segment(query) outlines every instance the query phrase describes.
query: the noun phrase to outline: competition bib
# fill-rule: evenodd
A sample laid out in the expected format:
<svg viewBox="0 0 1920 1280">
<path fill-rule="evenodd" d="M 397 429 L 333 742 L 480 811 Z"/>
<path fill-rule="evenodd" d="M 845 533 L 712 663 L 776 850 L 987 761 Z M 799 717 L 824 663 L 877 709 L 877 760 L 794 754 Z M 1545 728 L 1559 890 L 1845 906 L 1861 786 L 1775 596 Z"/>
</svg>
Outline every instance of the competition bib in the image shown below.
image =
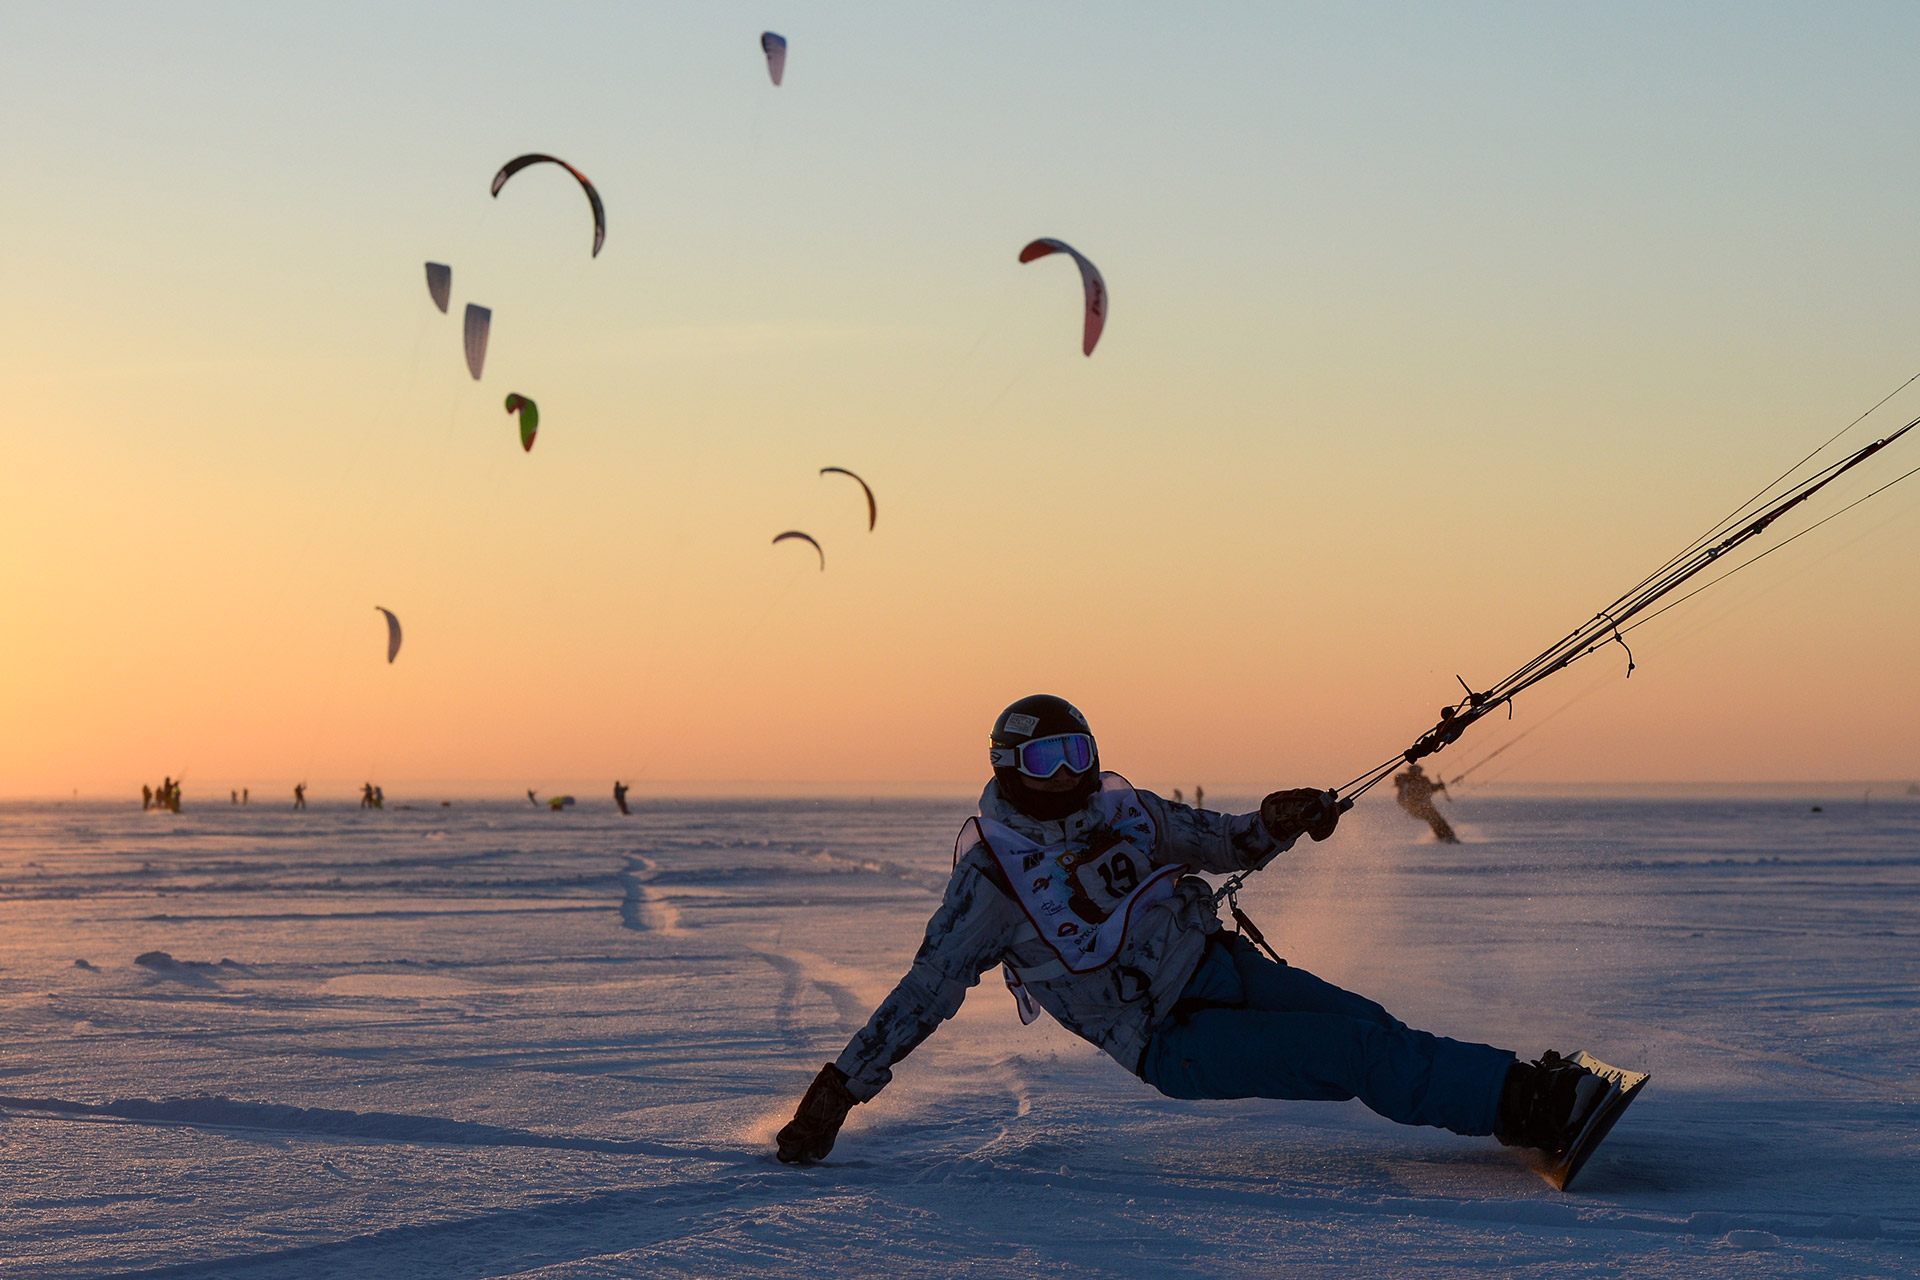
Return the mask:
<svg viewBox="0 0 1920 1280">
<path fill-rule="evenodd" d="M 1033 927 L 1071 973 L 1085 974 L 1107 965 L 1122 946 L 1134 912 L 1144 904 L 1168 895 L 1184 869 L 1178 865 L 1153 868 L 1150 861 L 1157 834 L 1144 806 L 1130 787 L 1112 780 L 1089 802 L 1095 816 L 1092 825 L 1057 845 L 1040 845 L 1005 824 L 980 816 L 968 822 L 996 860 Z M 1007 978 L 1021 1006 L 1023 1021 L 1031 1021 L 1030 1000 L 1011 971 Z M 965 847 L 967 830 L 963 826 L 960 847 Z"/>
</svg>

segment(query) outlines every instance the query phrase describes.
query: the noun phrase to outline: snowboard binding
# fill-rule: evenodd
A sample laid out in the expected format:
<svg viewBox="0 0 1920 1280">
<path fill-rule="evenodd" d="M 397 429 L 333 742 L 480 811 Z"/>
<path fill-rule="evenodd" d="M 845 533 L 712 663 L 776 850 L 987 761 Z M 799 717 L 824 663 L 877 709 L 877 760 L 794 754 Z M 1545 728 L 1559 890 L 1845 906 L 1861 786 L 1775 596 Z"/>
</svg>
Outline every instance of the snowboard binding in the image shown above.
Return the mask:
<svg viewBox="0 0 1920 1280">
<path fill-rule="evenodd" d="M 1649 1079 L 1649 1074 L 1615 1068 L 1582 1051 L 1566 1058 L 1551 1050 L 1534 1062 L 1514 1065 L 1502 1094 L 1495 1137 L 1504 1144 L 1538 1149 L 1548 1156 L 1547 1178 L 1564 1192 Z"/>
</svg>

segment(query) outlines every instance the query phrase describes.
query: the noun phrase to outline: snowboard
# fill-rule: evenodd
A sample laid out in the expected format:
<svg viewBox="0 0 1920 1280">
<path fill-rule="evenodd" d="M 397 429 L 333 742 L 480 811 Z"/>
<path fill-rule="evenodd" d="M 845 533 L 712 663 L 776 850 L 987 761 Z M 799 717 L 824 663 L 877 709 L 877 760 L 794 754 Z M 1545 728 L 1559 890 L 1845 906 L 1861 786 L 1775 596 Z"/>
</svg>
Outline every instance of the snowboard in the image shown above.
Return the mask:
<svg viewBox="0 0 1920 1280">
<path fill-rule="evenodd" d="M 1568 1060 L 1607 1080 L 1612 1087 L 1608 1096 L 1597 1108 L 1567 1150 L 1549 1162 L 1547 1177 L 1559 1190 L 1565 1191 L 1623 1113 L 1650 1079 L 1650 1074 L 1625 1070 L 1611 1066 L 1582 1050 Z"/>
</svg>

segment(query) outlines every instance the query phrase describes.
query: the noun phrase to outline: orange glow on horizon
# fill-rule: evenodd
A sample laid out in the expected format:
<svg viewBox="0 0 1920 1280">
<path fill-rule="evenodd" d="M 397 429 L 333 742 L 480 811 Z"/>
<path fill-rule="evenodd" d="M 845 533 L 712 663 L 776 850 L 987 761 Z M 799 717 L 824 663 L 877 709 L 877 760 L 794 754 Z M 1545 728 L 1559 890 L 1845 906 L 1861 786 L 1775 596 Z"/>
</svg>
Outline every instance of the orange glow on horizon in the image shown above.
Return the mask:
<svg viewBox="0 0 1920 1280">
<path fill-rule="evenodd" d="M 1913 369 L 1914 290 L 1900 178 L 1850 162 L 1911 141 L 1816 67 L 1756 90 L 1750 71 L 1794 45 L 1647 66 L 1640 100 L 1604 100 L 1417 18 L 1401 33 L 1269 12 L 1255 41 L 1215 14 L 1102 25 L 1085 67 L 1011 41 L 1013 14 L 892 16 L 867 23 L 829 7 L 777 90 L 727 14 L 622 13 L 605 32 L 486 13 L 449 36 L 413 17 L 371 33 L 340 16 L 304 46 L 283 18 L 259 13 L 219 40 L 133 14 L 76 68 L 52 18 L 21 37 L 15 198 L 0 212 L 9 457 L 1 476 L 0 795 L 128 794 L 165 773 L 276 798 L 299 780 L 542 791 L 620 777 L 646 788 L 975 788 L 993 713 L 1025 692 L 1057 691 L 1088 711 L 1109 764 L 1143 785 L 1233 791 L 1342 782 L 1412 741 L 1465 681 L 1482 688 L 1563 634 Z M 1919 494 L 1900 487 L 1634 635 L 1637 672 L 1568 708 L 1512 755 L 1509 780 L 1836 779 L 1920 776 Z M 502 159 L 543 145 L 579 163 L 607 200 L 608 241 L 594 259 L 578 186 L 531 170 L 498 202 L 485 189 Z M 1603 651 L 1449 753 L 1463 765 L 1625 666 Z M 1058 235 L 1101 265 L 1113 308 L 1096 353 L 1081 356 L 1080 283 L 1063 260 L 1021 268 L 1020 245 Z M 460 359 L 459 312 L 471 300 L 495 312 L 485 379 L 473 382 Z M 508 41 L 528 50 L 511 94 L 476 92 L 477 68 Z M 428 258 L 453 265 L 451 315 L 434 309 L 420 275 Z M 506 394 L 538 401 L 538 443 L 523 453 Z M 1800 525 L 1920 462 L 1913 446 Z M 1512 39 L 1561 48 L 1560 18 L 1533 15 Z M 390 667 L 377 604 L 400 616 L 407 640 Z M 875 529 L 854 486 L 820 467 L 857 470 L 878 494 Z M 235 54 L 251 41 L 276 52 L 273 84 Z M 1717 88 L 1730 112 L 1668 109 Z M 1899 40 L 1847 26 L 1863 57 Z M 329 60 L 368 43 L 350 86 Z M 1882 411 L 1889 426 L 1920 411 L 1913 391 Z M 1070 144 L 1035 123 L 1071 119 Z"/>
</svg>

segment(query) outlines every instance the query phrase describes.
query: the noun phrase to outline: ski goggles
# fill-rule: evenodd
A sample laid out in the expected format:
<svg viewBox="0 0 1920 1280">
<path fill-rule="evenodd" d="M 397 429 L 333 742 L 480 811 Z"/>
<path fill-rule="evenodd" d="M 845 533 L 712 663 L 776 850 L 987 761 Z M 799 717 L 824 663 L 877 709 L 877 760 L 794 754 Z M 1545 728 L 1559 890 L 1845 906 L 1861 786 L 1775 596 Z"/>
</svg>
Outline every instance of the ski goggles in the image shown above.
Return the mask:
<svg viewBox="0 0 1920 1280">
<path fill-rule="evenodd" d="M 1025 776 L 1041 779 L 1050 778 L 1063 768 L 1076 773 L 1084 772 L 1091 768 L 1095 757 L 1095 746 L 1091 735 L 1074 733 L 1039 738 L 1011 747 L 990 747 L 990 764 L 996 768 L 1012 767 Z"/>
</svg>

